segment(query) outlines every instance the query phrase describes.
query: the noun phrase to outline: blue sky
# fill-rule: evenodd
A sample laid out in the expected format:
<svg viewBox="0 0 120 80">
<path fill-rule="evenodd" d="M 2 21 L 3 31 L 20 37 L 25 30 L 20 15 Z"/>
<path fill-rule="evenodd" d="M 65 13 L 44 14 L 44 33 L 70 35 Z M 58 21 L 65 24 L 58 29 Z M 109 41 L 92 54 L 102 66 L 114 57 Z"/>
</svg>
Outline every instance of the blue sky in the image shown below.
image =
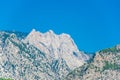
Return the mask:
<svg viewBox="0 0 120 80">
<path fill-rule="evenodd" d="M 13 30 L 26 32 L 30 32 L 32 28 L 34 28 L 42 32 L 45 32 L 51 29 L 56 33 L 59 34 L 63 32 L 71 35 L 75 42 L 78 46 L 80 50 L 83 50 L 89 52 L 93 52 L 98 50 L 101 49 L 113 46 L 117 44 L 120 44 L 120 1 L 118 0 L 0 0 L 0 30 Z"/>
</svg>

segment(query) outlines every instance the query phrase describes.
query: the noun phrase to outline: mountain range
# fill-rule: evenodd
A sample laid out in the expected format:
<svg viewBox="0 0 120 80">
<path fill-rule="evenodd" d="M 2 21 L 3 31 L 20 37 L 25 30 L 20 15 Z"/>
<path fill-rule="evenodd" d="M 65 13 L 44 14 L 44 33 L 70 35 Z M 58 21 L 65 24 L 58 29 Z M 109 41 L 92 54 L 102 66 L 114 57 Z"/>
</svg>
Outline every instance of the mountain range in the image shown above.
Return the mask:
<svg viewBox="0 0 120 80">
<path fill-rule="evenodd" d="M 90 56 L 84 52 L 79 50 L 73 39 L 72 39 L 70 35 L 64 33 L 60 34 L 56 34 L 51 30 L 45 33 L 42 33 L 34 29 L 29 33 L 18 32 L 12 31 L 0 31 L 0 78 L 9 78 L 15 80 L 120 80 L 119 75 L 120 77 L 120 45 L 116 45 L 115 47 L 105 49 L 97 52 L 92 56 Z"/>
</svg>

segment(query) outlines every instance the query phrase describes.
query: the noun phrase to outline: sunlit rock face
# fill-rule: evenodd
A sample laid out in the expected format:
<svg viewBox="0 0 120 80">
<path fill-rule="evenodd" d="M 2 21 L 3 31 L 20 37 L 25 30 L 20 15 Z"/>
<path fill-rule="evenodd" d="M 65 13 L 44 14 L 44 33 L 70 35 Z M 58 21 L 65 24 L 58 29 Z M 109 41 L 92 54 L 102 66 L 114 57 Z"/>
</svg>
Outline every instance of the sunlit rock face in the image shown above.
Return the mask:
<svg viewBox="0 0 120 80">
<path fill-rule="evenodd" d="M 34 28 L 31 32 L 26 38 L 24 42 L 28 43 L 35 46 L 36 47 L 41 50 L 41 51 L 46 53 L 48 58 L 51 58 L 48 60 L 54 59 L 58 59 L 63 58 L 66 62 L 70 69 L 73 69 L 82 65 L 83 65 L 85 59 L 88 59 L 88 56 L 84 54 L 85 53 L 79 51 L 76 45 L 73 40 L 70 36 L 70 35 L 63 33 L 59 35 L 55 34 L 52 30 L 49 30 L 49 31 L 45 33 L 41 33 L 37 31 Z M 83 58 L 84 57 L 86 58 Z"/>
<path fill-rule="evenodd" d="M 86 62 L 84 61 L 89 59 L 89 57 L 87 55 L 77 49 L 77 47 L 72 39 L 68 34 L 63 34 L 65 33 L 58 35 L 56 34 L 51 30 L 45 33 L 41 33 L 33 29 L 29 34 L 18 32 L 10 32 L 0 31 L 0 77 L 11 78 L 17 80 L 59 80 L 64 79 L 67 74 L 72 70 L 78 67 L 84 65 L 82 64 Z"/>
</svg>

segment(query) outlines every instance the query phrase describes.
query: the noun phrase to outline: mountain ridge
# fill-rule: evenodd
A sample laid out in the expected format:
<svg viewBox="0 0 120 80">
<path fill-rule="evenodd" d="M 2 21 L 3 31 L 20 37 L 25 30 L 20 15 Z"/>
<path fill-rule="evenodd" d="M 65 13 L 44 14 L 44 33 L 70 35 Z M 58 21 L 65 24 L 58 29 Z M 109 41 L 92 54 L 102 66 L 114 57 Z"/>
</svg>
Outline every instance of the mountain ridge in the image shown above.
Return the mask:
<svg viewBox="0 0 120 80">
<path fill-rule="evenodd" d="M 2 31 L 4 32 L 0 32 L 0 77 L 11 78 L 17 80 L 59 80 L 64 79 L 67 74 L 72 70 L 78 66 L 80 66 L 83 64 L 76 64 L 75 66 L 71 68 L 71 64 L 72 62 L 72 67 L 74 62 L 75 64 L 76 59 L 81 63 L 82 63 L 83 60 L 81 60 L 82 58 L 82 56 L 86 57 L 88 56 L 83 54 L 85 53 L 75 53 L 73 54 L 74 49 L 79 52 L 79 51 L 75 46 L 71 48 L 70 47 L 71 46 L 66 46 L 66 43 L 67 45 L 70 41 L 70 45 L 74 45 L 70 39 L 70 36 L 66 35 L 67 34 L 62 34 L 63 40 L 64 40 L 66 39 L 64 38 L 68 38 L 68 42 L 67 40 L 65 44 L 64 41 L 63 42 L 62 44 L 63 48 L 59 48 L 65 52 L 68 50 L 68 52 L 66 53 L 61 55 L 59 52 L 56 53 L 58 57 L 56 58 L 54 54 L 54 51 L 57 44 L 58 46 L 57 41 L 60 39 L 56 36 L 59 36 L 53 33 L 55 32 L 51 31 L 48 32 L 44 35 L 46 36 L 52 40 L 54 40 L 52 44 L 53 45 L 46 48 L 44 48 L 51 52 L 50 53 L 44 52 L 45 51 L 38 47 L 37 48 L 38 43 L 35 45 L 32 44 L 27 42 L 26 40 L 30 40 L 25 38 L 29 36 L 29 33 L 28 36 L 19 34 L 20 33 L 15 32 L 8 32 Z M 32 40 L 36 41 L 38 37 L 34 38 L 30 36 Z M 69 59 L 70 61 L 72 61 L 69 66 L 68 63 Z M 35 30 L 35 33 L 39 33 L 37 34 L 40 35 L 40 32 L 36 32 Z M 49 45 L 52 41 L 47 40 L 49 43 Z M 62 55 L 66 55 L 67 53 L 67 57 L 66 57 Z M 54 37 L 58 38 L 58 40 L 55 40 L 56 39 Z M 42 45 L 44 44 L 42 41 L 40 44 L 42 43 Z M 41 48 L 43 48 L 47 45 L 45 45 Z M 62 40 L 61 42 L 58 44 L 61 44 Z M 46 37 L 45 39 L 42 40 L 46 40 Z M 74 61 L 70 60 L 71 59 L 74 59 L 72 60 Z M 56 44 L 54 42 L 56 41 Z M 69 51 L 72 51 L 72 54 L 71 52 Z M 72 57 L 72 58 L 70 57 L 72 55 Z M 34 30 L 32 31 L 34 32 Z M 17 33 L 17 35 L 15 34 Z M 35 34 L 34 36 L 36 36 Z M 51 36 L 52 34 L 52 38 Z M 59 51 L 59 49 L 57 50 Z M 69 49 L 73 49 L 71 50 Z M 71 53 L 70 55 L 69 53 Z M 70 58 L 68 58 L 69 56 Z M 61 39 L 61 36 L 60 37 Z M 39 39 L 38 40 L 39 42 Z M 76 55 L 78 56 L 75 56 Z"/>
<path fill-rule="evenodd" d="M 47 31 L 49 32 L 42 33 L 34 29 L 28 34 L 20 32 L 14 32 L 0 31 L 0 78 L 12 79 L 17 80 L 120 80 L 119 75 L 120 77 L 120 44 L 113 46 L 113 47 L 100 50 L 91 55 L 86 55 L 89 54 L 79 50 L 73 39 L 72 39 L 70 35 L 63 33 L 59 35 L 60 34 L 56 34 L 51 30 Z"/>
</svg>

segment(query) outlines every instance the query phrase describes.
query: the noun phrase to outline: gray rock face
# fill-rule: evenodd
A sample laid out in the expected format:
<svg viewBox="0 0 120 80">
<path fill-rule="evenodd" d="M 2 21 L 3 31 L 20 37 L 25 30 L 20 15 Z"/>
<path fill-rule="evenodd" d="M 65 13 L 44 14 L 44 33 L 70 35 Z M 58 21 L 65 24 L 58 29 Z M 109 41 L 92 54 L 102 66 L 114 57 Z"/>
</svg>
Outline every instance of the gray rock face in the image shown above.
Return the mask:
<svg viewBox="0 0 120 80">
<path fill-rule="evenodd" d="M 65 44 L 69 44 L 69 43 L 65 43 L 60 40 L 61 42 L 56 43 L 59 41 L 59 38 L 51 31 L 45 34 L 43 38 L 41 37 L 42 39 L 39 40 L 40 36 L 39 38 L 36 32 L 36 34 L 33 34 L 34 31 L 27 36 L 20 33 L 8 32 L 1 31 L 0 34 L 0 77 L 11 78 L 15 80 L 60 80 L 64 78 L 72 69 L 82 65 L 85 62 L 81 55 L 85 57 L 85 59 L 89 57 L 83 53 L 80 53 L 76 46 L 68 46 Z M 74 53 L 75 57 L 71 52 L 71 51 L 74 51 L 74 47 L 77 52 L 78 53 Z M 62 34 L 65 36 L 63 36 L 63 40 L 66 40 L 66 37 L 70 37 L 67 35 Z M 80 63 L 82 64 L 75 64 L 75 67 L 72 62 L 75 62 Z M 57 51 L 59 50 L 63 51 L 64 54 L 63 54 Z M 58 47 L 55 47 L 59 45 L 58 44 L 62 46 L 57 50 Z M 70 41 L 72 40 L 68 40 L 68 41 L 72 42 Z M 42 44 L 42 47 L 38 47 L 41 46 Z M 71 64 L 69 62 L 70 60 Z M 44 37 L 46 36 L 47 38 Z M 56 39 L 57 38 L 58 38 L 58 40 Z M 45 40 L 48 39 L 50 40 Z M 51 41 L 54 40 L 53 42 Z M 49 44 L 51 45 L 46 45 Z M 68 47 L 70 48 L 65 48 Z M 31 35 L 32 33 L 32 37 Z M 43 36 L 42 34 L 41 36 Z M 55 36 L 53 36 L 54 34 Z M 53 37 L 57 37 L 55 38 Z M 39 41 L 39 45 L 38 43 Z M 63 45 L 61 44 L 63 43 Z M 72 44 L 70 43 L 70 45 Z M 76 56 L 77 54 L 77 58 Z M 42 40 L 43 39 L 43 42 Z"/>
<path fill-rule="evenodd" d="M 90 63 L 84 65 L 78 68 L 77 68 L 67 75 L 66 80 L 120 80 L 120 49 L 118 45 L 117 46 L 110 48 L 105 49 L 100 51 L 96 53 L 93 59 Z"/>
</svg>

